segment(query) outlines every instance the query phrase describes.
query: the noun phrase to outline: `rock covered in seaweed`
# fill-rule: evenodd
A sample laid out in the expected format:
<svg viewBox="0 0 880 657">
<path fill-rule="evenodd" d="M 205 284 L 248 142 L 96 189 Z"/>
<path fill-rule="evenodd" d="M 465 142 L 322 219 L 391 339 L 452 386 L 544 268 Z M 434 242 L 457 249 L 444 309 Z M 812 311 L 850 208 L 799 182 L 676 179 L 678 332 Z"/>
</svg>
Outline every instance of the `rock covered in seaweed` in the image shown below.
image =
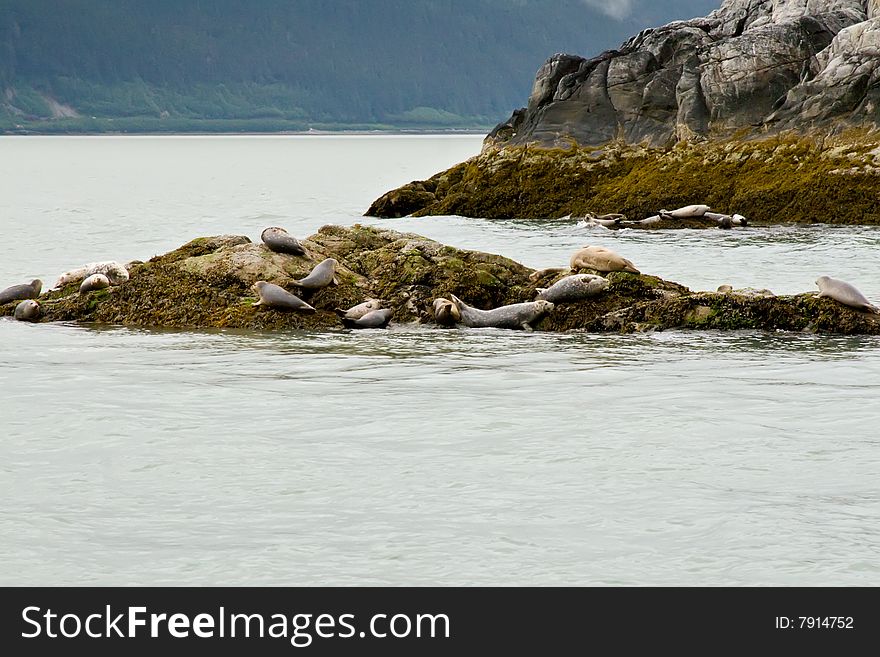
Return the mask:
<svg viewBox="0 0 880 657">
<path fill-rule="evenodd" d="M 441 215 L 458 215 L 493 219 L 574 217 L 612 212 L 625 214 L 632 221 L 657 215 L 661 210 L 703 202 L 719 213 L 746 215 L 750 224 L 803 223 L 880 224 L 877 195 L 880 184 L 880 133 L 852 132 L 832 138 L 800 138 L 789 135 L 746 141 L 680 143 L 670 148 L 610 143 L 600 148 L 578 147 L 549 149 L 519 146 L 487 151 L 425 181 L 415 181 L 383 195 L 372 204 L 365 214 L 382 217 Z M 717 223 L 698 218 L 662 220 L 646 229 L 717 227 Z M 422 191 L 400 213 L 393 199 L 406 196 L 412 186 Z"/>
<path fill-rule="evenodd" d="M 535 300 L 538 287 L 547 288 L 567 273 L 549 270 L 544 275 L 502 256 L 454 248 L 417 235 L 357 225 L 352 227 L 326 226 L 303 242 L 305 257 L 274 253 L 242 236 L 224 236 L 196 239 L 171 252 L 131 266 L 131 279 L 122 285 L 79 295 L 76 283 L 41 296 L 42 321 L 78 321 L 154 327 L 278 329 L 342 329 L 336 309 L 352 307 L 370 298 L 383 300 L 397 322 L 434 323 L 433 300 L 455 296 L 482 310 Z M 616 272 L 607 275 L 608 287 L 599 294 L 574 303 L 560 303 L 534 328 L 549 331 L 579 330 L 625 332 L 679 328 L 692 329 L 750 329 L 880 334 L 880 315 L 863 313 L 812 293 L 780 297 L 736 293 L 695 293 L 683 286 L 648 275 Z M 257 300 L 250 286 L 260 279 L 285 287 L 308 273 L 315 264 L 328 257 L 336 259 L 339 285 L 320 288 L 305 300 L 317 310 L 313 314 L 286 313 L 253 307 Z M 16 303 L 0 306 L 0 315 L 12 316 Z"/>
</svg>

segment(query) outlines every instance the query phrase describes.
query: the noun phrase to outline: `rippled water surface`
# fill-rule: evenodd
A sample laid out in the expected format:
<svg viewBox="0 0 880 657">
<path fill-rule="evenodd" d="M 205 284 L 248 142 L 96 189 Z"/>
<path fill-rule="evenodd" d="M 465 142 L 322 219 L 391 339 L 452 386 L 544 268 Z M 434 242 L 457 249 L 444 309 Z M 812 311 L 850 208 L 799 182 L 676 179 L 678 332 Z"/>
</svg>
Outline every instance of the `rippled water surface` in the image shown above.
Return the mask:
<svg viewBox="0 0 880 657">
<path fill-rule="evenodd" d="M 880 581 L 880 339 L 807 335 L 669 332 L 629 336 L 432 329 L 398 326 L 386 331 L 309 333 L 189 332 L 0 322 L 0 584 L 516 584 L 877 585 Z M 879 302 L 878 229 L 810 227 L 660 233 L 577 228 L 571 220 L 493 222 L 455 217 L 377 221 L 359 216 L 376 196 L 395 185 L 426 177 L 479 151 L 480 137 L 292 137 L 0 138 L 0 287 L 40 276 L 45 282 L 86 261 L 144 259 L 206 234 L 241 233 L 256 239 L 266 225 L 281 225 L 304 237 L 324 224 L 366 222 L 416 232 L 459 246 L 502 253 L 532 266 L 564 265 L 573 249 L 588 243 L 611 245 L 646 271 L 703 290 L 725 283 L 789 293 L 809 290 L 820 273 L 847 279 Z"/>
</svg>

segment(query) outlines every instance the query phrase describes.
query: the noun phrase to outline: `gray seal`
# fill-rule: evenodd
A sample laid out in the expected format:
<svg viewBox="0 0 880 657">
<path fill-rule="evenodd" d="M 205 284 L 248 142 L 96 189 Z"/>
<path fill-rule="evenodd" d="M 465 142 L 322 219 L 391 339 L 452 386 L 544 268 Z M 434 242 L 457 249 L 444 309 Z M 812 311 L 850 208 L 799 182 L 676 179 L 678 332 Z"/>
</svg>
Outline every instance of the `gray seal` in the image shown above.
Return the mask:
<svg viewBox="0 0 880 657">
<path fill-rule="evenodd" d="M 449 327 L 454 326 L 457 322 L 461 320 L 461 315 L 455 303 L 448 299 L 440 297 L 434 300 L 432 306 L 434 317 L 437 324 L 442 326 Z"/>
<path fill-rule="evenodd" d="M 562 278 L 548 288 L 537 288 L 537 300 L 549 301 L 553 303 L 574 302 L 583 300 L 599 294 L 608 288 L 609 282 L 605 277 L 589 274 L 577 274 Z"/>
<path fill-rule="evenodd" d="M 624 258 L 612 250 L 605 247 L 587 245 L 571 256 L 570 263 L 570 269 L 575 272 L 580 269 L 591 269 L 601 272 L 610 272 L 621 271 L 639 274 L 639 271 L 630 260 Z"/>
<path fill-rule="evenodd" d="M 294 284 L 306 290 L 315 290 L 320 289 L 332 284 L 339 284 L 335 274 L 335 269 L 338 263 L 334 258 L 327 258 L 313 268 L 311 272 L 304 278 L 299 280 L 293 281 Z"/>
<path fill-rule="evenodd" d="M 386 328 L 392 317 L 393 313 L 393 309 L 378 309 L 366 313 L 361 317 L 357 319 L 352 319 L 344 317 L 341 318 L 344 325 L 348 328 L 360 329 L 371 328 Z"/>
<path fill-rule="evenodd" d="M 40 319 L 42 313 L 42 309 L 39 303 L 31 298 L 20 302 L 16 307 L 14 311 L 14 318 L 19 321 L 36 322 Z"/>
<path fill-rule="evenodd" d="M 856 288 L 852 285 L 844 281 L 826 276 L 821 276 L 815 281 L 820 291 L 818 297 L 825 297 L 830 298 L 840 303 L 858 310 L 874 313 L 880 313 L 880 309 L 870 303 L 866 297 Z"/>
<path fill-rule="evenodd" d="M 453 295 L 451 299 L 456 306 L 461 316 L 460 322 L 467 327 L 476 328 L 499 328 L 532 330 L 531 324 L 539 320 L 553 310 L 554 304 L 548 301 L 542 300 L 508 305 L 486 311 L 469 306 Z"/>
<path fill-rule="evenodd" d="M 110 286 L 110 279 L 104 274 L 97 273 L 91 275 L 84 279 L 79 289 L 79 294 L 84 294 L 90 291 L 104 289 Z"/>
<path fill-rule="evenodd" d="M 289 235 L 285 229 L 280 227 L 270 227 L 263 230 L 261 235 L 261 239 L 268 249 L 274 252 L 302 256 L 306 254 L 305 249 L 299 240 Z"/>
<path fill-rule="evenodd" d="M 368 299 L 368 300 L 352 307 L 347 310 L 337 308 L 333 311 L 343 319 L 356 320 L 360 319 L 369 312 L 382 309 L 382 301 L 378 299 Z"/>
<path fill-rule="evenodd" d="M 682 219 L 683 218 L 696 218 L 703 217 L 711 209 L 710 206 L 702 204 L 695 204 L 682 207 L 672 211 L 660 210 L 658 213 L 661 217 L 666 218 Z"/>
<path fill-rule="evenodd" d="M 39 297 L 42 287 L 42 281 L 38 279 L 34 279 L 31 283 L 12 286 L 0 291 L 0 305 L 15 301 L 30 299 L 34 299 Z"/>
<path fill-rule="evenodd" d="M 307 312 L 311 313 L 315 312 L 315 308 L 296 296 L 279 286 L 265 281 L 257 281 L 253 287 L 261 299 L 253 306 L 266 306 L 275 310 Z"/>
</svg>

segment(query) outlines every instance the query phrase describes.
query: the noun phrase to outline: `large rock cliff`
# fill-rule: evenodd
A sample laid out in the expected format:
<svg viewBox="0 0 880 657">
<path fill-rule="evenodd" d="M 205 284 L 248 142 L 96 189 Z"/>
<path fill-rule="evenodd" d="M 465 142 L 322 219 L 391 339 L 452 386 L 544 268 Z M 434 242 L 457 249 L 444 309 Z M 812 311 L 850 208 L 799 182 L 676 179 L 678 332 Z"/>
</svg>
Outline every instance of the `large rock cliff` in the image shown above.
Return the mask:
<svg viewBox="0 0 880 657">
<path fill-rule="evenodd" d="M 659 28 L 645 30 L 616 49 L 588 59 L 568 54 L 555 54 L 539 69 L 527 107 L 518 110 L 487 137 L 487 146 L 534 144 L 556 147 L 574 141 L 582 145 L 599 145 L 615 139 L 661 146 L 683 139 L 728 136 L 743 128 L 771 131 L 783 129 L 839 131 L 847 127 L 874 128 L 880 123 L 880 0 L 725 0 L 720 8 L 704 18 L 674 22 Z"/>
</svg>

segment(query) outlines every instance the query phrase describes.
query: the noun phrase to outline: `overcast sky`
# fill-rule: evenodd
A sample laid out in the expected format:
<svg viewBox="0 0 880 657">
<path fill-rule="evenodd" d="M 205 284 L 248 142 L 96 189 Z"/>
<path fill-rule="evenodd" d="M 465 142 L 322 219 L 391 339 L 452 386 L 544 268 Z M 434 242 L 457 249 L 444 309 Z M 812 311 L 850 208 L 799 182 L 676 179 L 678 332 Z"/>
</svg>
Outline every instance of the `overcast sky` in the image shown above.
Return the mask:
<svg viewBox="0 0 880 657">
<path fill-rule="evenodd" d="M 596 7 L 604 13 L 614 18 L 621 19 L 629 16 L 633 8 L 634 0 L 582 0 L 585 4 Z"/>
</svg>

